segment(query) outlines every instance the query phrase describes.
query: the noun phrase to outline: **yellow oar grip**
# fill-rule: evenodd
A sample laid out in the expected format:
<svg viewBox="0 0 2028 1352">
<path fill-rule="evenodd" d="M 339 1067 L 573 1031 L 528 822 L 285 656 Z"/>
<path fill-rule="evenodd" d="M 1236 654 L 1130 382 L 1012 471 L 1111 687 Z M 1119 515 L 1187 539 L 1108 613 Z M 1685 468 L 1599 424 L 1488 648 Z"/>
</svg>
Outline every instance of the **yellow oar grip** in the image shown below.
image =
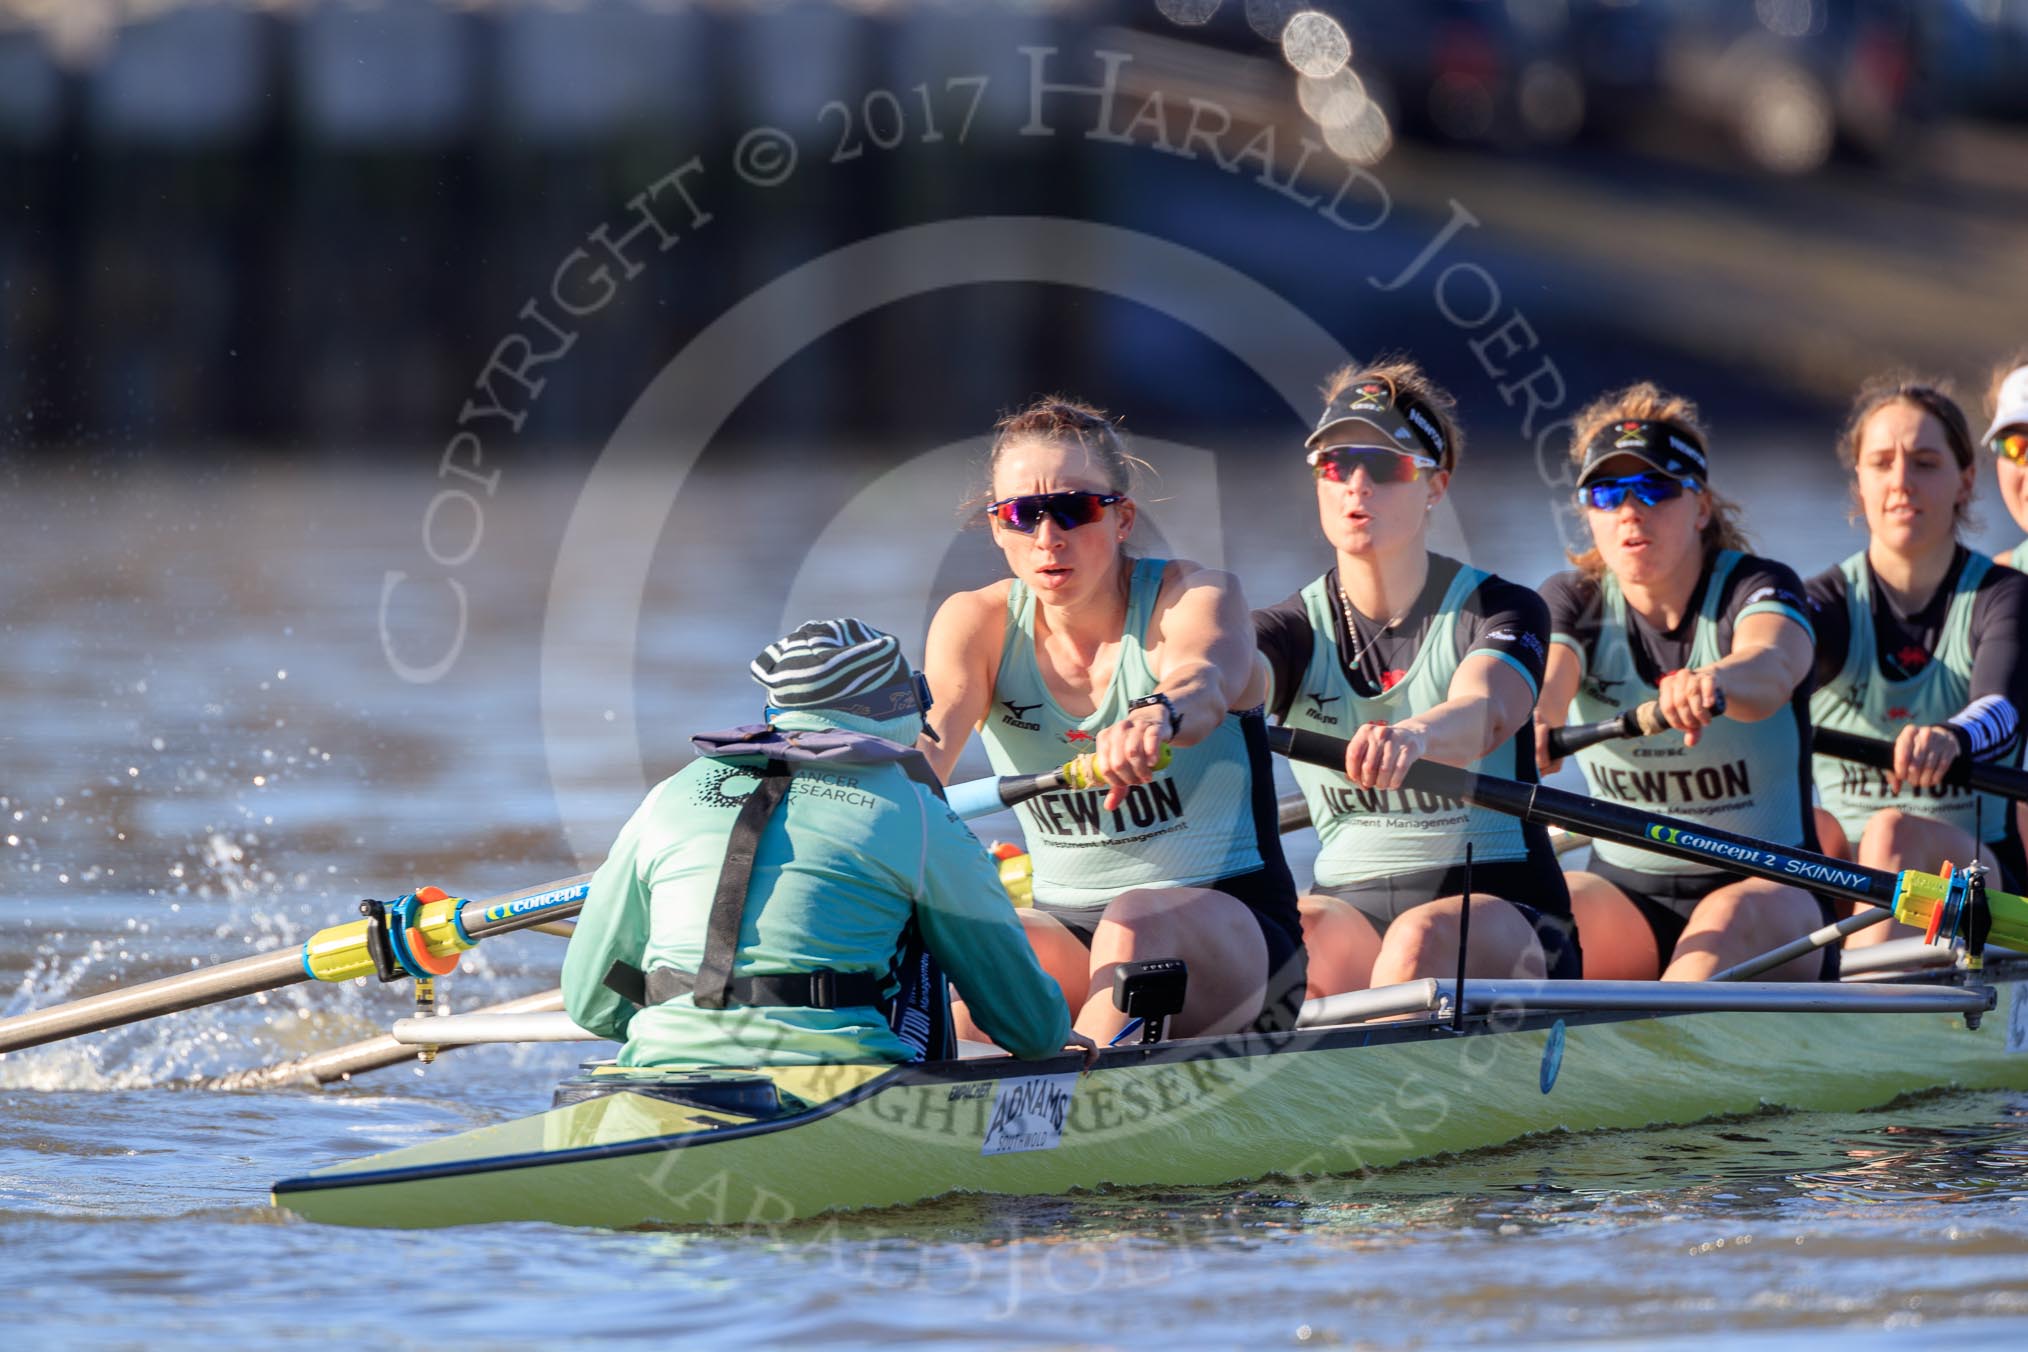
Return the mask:
<svg viewBox="0 0 2028 1352">
<path fill-rule="evenodd" d="M 342 982 L 376 974 L 366 940 L 369 921 L 363 919 L 317 931 L 303 946 L 304 970 L 319 981 Z M 439 958 L 451 957 L 476 945 L 459 934 L 455 920 L 462 899 L 447 897 L 425 903 L 420 910 L 417 928 L 430 955 Z"/>
<path fill-rule="evenodd" d="M 1086 753 L 1068 762 L 1062 769 L 1062 774 L 1067 786 L 1074 789 L 1089 789 L 1103 786 L 1105 782 L 1095 771 L 1095 753 Z M 1156 764 L 1156 769 L 1166 769 L 1173 759 L 1173 748 L 1165 743 L 1161 748 Z"/>
<path fill-rule="evenodd" d="M 318 931 L 303 946 L 305 968 L 317 981 L 340 982 L 374 974 L 374 967 L 366 946 L 367 921 L 363 919 Z"/>
</svg>

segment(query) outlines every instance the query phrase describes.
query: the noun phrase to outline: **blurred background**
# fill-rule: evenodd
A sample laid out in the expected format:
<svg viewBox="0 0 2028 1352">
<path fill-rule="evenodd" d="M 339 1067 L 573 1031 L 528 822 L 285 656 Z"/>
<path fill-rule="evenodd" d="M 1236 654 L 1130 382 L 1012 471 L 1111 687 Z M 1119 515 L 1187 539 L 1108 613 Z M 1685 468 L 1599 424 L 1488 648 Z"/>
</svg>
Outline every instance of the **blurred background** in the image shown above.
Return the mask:
<svg viewBox="0 0 2028 1352">
<path fill-rule="evenodd" d="M 1461 204 L 1478 220 L 1471 245 L 1552 352 L 1576 399 L 1642 374 L 1681 381 L 1718 413 L 1820 426 L 1868 370 L 1906 361 L 1982 386 L 1987 367 L 2028 336 L 2028 239 L 2017 223 L 2028 200 L 2028 0 L 765 0 L 0 0 L 0 449 L 10 456 L 208 452 L 409 456 L 445 438 L 488 355 L 571 250 L 637 193 L 695 155 L 710 164 L 707 207 L 722 219 L 634 281 L 553 370 L 517 444 L 571 457 L 601 443 L 652 374 L 738 296 L 837 245 L 909 224 L 986 213 L 1047 213 L 1147 229 L 1234 266 L 1292 300 L 1353 351 L 1414 348 L 1474 407 L 1499 395 L 1420 286 L 1385 294 L 1363 279 L 1411 258 Z M 797 372 L 799 397 L 741 410 L 739 436 L 826 439 L 977 430 L 1029 390 L 1073 386 L 1164 435 L 1279 423 L 1273 397 L 1146 312 L 1034 289 L 925 299 L 870 318 Z M 1122 52 L 1117 129 L 1159 90 L 1165 115 L 1127 133 L 1145 145 L 1183 141 L 1194 96 L 1231 116 L 1226 154 L 1272 126 L 1274 160 L 1302 193 L 1331 192 L 1347 162 L 1371 168 L 1390 195 L 1385 222 L 1354 233 L 1264 194 L 1255 165 L 1214 173 L 1206 155 L 1136 154 L 1078 133 L 1023 137 L 1030 67 L 1022 45 L 1059 48 L 1050 79 L 1097 79 L 1096 51 Z M 765 194 L 724 172 L 738 137 L 758 123 L 783 127 L 803 148 L 794 181 Z M 971 92 L 947 80 L 989 77 L 965 140 L 925 119 L 956 120 Z M 1058 99 L 1044 116 L 1088 125 L 1091 111 Z"/>
<path fill-rule="evenodd" d="M 0 699 L 0 817 L 11 818 L 0 879 L 38 918 L 61 889 L 98 888 L 115 908 L 207 887 L 309 897 L 306 915 L 423 872 L 476 894 L 595 860 L 647 783 L 689 757 L 688 733 L 752 717 L 746 658 L 810 614 L 856 610 L 918 645 L 937 598 L 1000 575 L 1000 558 L 953 513 L 993 419 L 1041 391 L 1068 390 L 1117 413 L 1161 468 L 1139 544 L 1233 567 L 1256 602 L 1279 600 L 1323 567 L 1297 446 L 1332 361 L 1406 348 L 1458 395 L 1470 444 L 1437 544 L 1532 585 L 1563 564 L 1565 418 L 1603 389 L 1650 377 L 1695 397 L 1713 426 L 1716 476 L 1764 547 L 1810 575 L 1857 547 L 1831 442 L 1857 382 L 1895 364 L 1956 378 L 1976 421 L 1991 366 L 2028 342 L 2028 0 L 0 0 Z M 1019 249 L 953 260 L 948 243 L 826 274 L 842 249 L 1011 217 Z M 2021 537 L 1990 495 L 1975 542 L 1998 549 Z M 709 348 L 716 362 L 674 385 L 665 376 Z M 893 298 L 832 316 L 864 288 Z"/>
</svg>

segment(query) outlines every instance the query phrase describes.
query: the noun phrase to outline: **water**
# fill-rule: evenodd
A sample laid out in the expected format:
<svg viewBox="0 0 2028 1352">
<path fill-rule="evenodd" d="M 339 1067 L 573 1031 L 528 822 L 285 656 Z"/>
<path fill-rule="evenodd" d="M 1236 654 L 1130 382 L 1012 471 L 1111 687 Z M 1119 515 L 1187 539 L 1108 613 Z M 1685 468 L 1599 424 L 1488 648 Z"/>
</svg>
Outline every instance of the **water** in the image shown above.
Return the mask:
<svg viewBox="0 0 2028 1352">
<path fill-rule="evenodd" d="M 0 1059 L 0 1313 L 9 1343 L 170 1346 L 369 1338 L 391 1345 L 746 1339 L 999 1344 L 1696 1342 L 1715 1334 L 1842 1346 L 1930 1336 L 2018 1346 L 2028 1312 L 2028 1096 L 1940 1095 L 1857 1116 L 1763 1116 L 1694 1128 L 1556 1139 L 1351 1180 L 1020 1201 L 967 1199 L 765 1234 L 609 1234 L 517 1225 L 419 1235 L 329 1230 L 282 1218 L 265 1205 L 273 1179 L 535 1110 L 582 1048 L 483 1048 L 325 1089 L 218 1094 L 193 1081 L 373 1035 L 408 1008 L 395 987 L 291 989 Z M 424 551 L 433 469 L 128 467 L 16 476 L 0 497 L 9 579 L 0 608 L 0 1011 L 10 1013 L 292 942 L 353 915 L 356 900 L 434 882 L 477 896 L 579 872 L 634 803 L 640 782 L 606 729 L 631 729 L 630 752 L 654 776 L 682 760 L 687 732 L 751 716 L 744 659 L 803 612 L 847 608 L 919 636 L 931 596 L 991 574 L 983 542 L 874 483 L 902 453 L 797 466 L 789 477 L 763 454 L 714 453 L 689 479 L 657 536 L 639 601 L 609 578 L 556 582 L 586 470 L 512 470 L 489 500 L 471 559 L 444 568 Z M 1153 517 L 1163 531 L 1238 570 L 1257 600 L 1278 600 L 1322 565 L 1298 471 L 1228 453 L 1214 478 L 1172 471 Z M 1485 449 L 1458 487 L 1450 547 L 1529 582 L 1557 566 L 1547 494 L 1526 457 Z M 1726 486 L 1806 573 L 1850 551 L 1842 487 L 1820 458 L 1740 453 Z M 475 950 L 446 990 L 455 1009 L 551 986 L 561 941 L 523 934 Z M 403 681 L 389 660 L 434 661 L 456 630 L 442 578 L 465 588 L 465 633 L 447 675 L 430 685 Z M 546 656 L 543 637 L 567 632 L 599 654 L 606 637 L 633 636 L 632 667 Z M 857 505 L 884 527 L 841 544 L 822 532 Z M 410 574 L 386 614 L 388 570 Z M 1986 546 L 2007 540 L 1992 502 Z"/>
</svg>

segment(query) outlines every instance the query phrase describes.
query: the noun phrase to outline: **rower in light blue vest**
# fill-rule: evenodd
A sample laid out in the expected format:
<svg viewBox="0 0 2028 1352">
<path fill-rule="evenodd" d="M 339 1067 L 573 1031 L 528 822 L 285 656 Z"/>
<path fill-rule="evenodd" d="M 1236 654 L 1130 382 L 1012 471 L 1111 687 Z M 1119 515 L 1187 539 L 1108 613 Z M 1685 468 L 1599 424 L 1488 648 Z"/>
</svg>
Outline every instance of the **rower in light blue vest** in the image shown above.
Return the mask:
<svg viewBox="0 0 2028 1352">
<path fill-rule="evenodd" d="M 1542 587 L 1552 617 L 1553 637 L 1541 711 L 1543 770 L 1552 771 L 1546 731 L 1568 720 L 1595 724 L 1653 703 L 1666 727 L 1649 737 L 1604 742 L 1577 753 L 1594 796 L 1739 835 L 1816 849 L 1807 785 L 1808 697 L 1814 639 L 1800 580 L 1785 564 L 1746 553 L 1731 505 L 1712 491 L 1706 438 L 1691 402 L 1645 383 L 1607 395 L 1577 415 L 1570 449 L 1580 510 L 1595 547 Z M 1732 874 L 1638 848 L 1595 841 L 1589 868 L 1569 875 L 1572 901 L 1591 976 L 1627 980 L 1703 980 L 1813 931 L 1835 918 L 1829 903 L 1796 886 Z M 1770 973 L 1770 979 L 1803 980 L 1835 976 L 1837 952 L 1834 946 L 1792 959 Z"/>
<path fill-rule="evenodd" d="M 1526 860 L 1530 848 L 1523 824 L 1512 816 L 1408 789 L 1361 789 L 1339 772 L 1296 760 L 1290 767 L 1303 793 L 1320 842 L 1314 877 L 1319 889 L 1343 889 L 1396 875 L 1453 868 L 1470 844 L 1475 862 L 1485 865 Z M 1455 638 L 1462 606 L 1493 575 L 1460 564 L 1432 618 L 1429 637 L 1397 682 L 1385 690 L 1363 695 L 1345 674 L 1344 650 L 1339 643 L 1335 573 L 1313 580 L 1300 591 L 1305 614 L 1317 639 L 1300 685 L 1305 694 L 1291 701 L 1283 725 L 1342 737 L 1365 723 L 1395 723 L 1443 702 L 1464 656 Z M 1462 767 L 1477 773 L 1511 774 L 1512 754 L 1504 745 Z"/>
<path fill-rule="evenodd" d="M 2020 711 L 2028 697 L 2028 577 L 1972 552 L 1958 537 L 1976 492 L 1979 455 L 1963 411 L 1940 384 L 1896 377 L 1871 384 L 1861 392 L 1840 445 L 1868 531 L 1867 549 L 1812 579 L 1808 587 L 1819 641 L 1812 715 L 1819 726 L 1889 742 L 1893 767 L 1887 772 L 1818 754 L 1815 765 L 1822 832 L 1828 848 L 1873 868 L 1930 870 L 1982 860 L 2003 890 L 2017 891 L 2025 868 L 2016 814 L 2005 801 L 1949 782 L 1959 762 L 2018 765 L 2021 745 Z M 1883 940 L 1905 928 L 1879 925 L 1852 935 L 1847 948 Z"/>
<path fill-rule="evenodd" d="M 1607 741 L 1576 753 L 1593 795 L 1610 801 L 1633 802 L 1736 834 L 1812 848 L 1804 782 L 1798 771 L 1809 730 L 1798 708 L 1789 707 L 1774 717 L 1751 723 L 1722 717 L 1700 731 L 1695 749 L 1686 746 L 1684 733 L 1674 729 L 1635 741 Z M 1595 645 L 1570 708 L 1575 723 L 1597 723 L 1658 698 L 1659 688 L 1640 674 L 1629 640 L 1630 625 L 1626 598 L 1616 577 L 1608 571 L 1599 581 L 1604 610 Z M 1733 576 L 1744 555 L 1735 549 L 1718 551 L 1707 572 L 1685 665 L 1691 668 L 1715 667 L 1725 655 L 1720 645 L 1720 627 Z M 1594 861 L 1620 869 L 1725 880 L 1732 876 L 1688 860 L 1601 839 L 1591 846 Z M 1808 630 L 1793 588 L 1787 601 L 1771 599 L 1739 608 L 1734 620 L 1757 614 L 1781 615 Z"/>
<path fill-rule="evenodd" d="M 1293 597 L 1255 613 L 1256 641 L 1272 672 L 1272 713 L 1283 724 L 1345 738 L 1349 752 L 1342 772 L 1299 764 L 1295 768 L 1323 848 L 1302 908 L 1313 951 L 1313 987 L 1343 990 L 1457 973 L 1462 944 L 1467 975 L 1576 977 L 1582 972 L 1563 879 L 1544 828 L 1403 786 L 1410 768 L 1422 758 L 1528 782 L 1535 778 L 1530 721 L 1547 644 L 1547 614 L 1534 592 L 1429 549 L 1430 520 L 1450 489 L 1461 439 L 1449 396 L 1410 361 L 1401 360 L 1339 370 L 1328 382 L 1324 411 L 1306 446 L 1319 524 L 1335 558 L 1332 567 Z"/>
<path fill-rule="evenodd" d="M 1032 858 L 1035 905 L 1021 913 L 1031 941 L 1078 1014 L 1076 1027 L 1102 1041 L 1120 1034 L 1126 1017 L 1112 999 L 1112 973 L 1121 963 L 1176 958 L 1189 968 L 1184 1008 L 1170 1023 L 1176 1034 L 1291 1028 L 1305 994 L 1304 949 L 1294 887 L 1281 851 L 1262 704 L 1265 680 L 1255 666 L 1245 603 L 1236 578 L 1185 560 L 1135 559 L 1126 550 L 1139 510 L 1133 491 L 1138 462 L 1102 413 L 1066 399 L 1044 399 L 1000 422 L 980 502 L 1012 577 L 947 599 L 931 624 L 925 671 L 944 696 L 931 721 L 940 740 L 922 747 L 941 773 L 949 774 L 968 737 L 978 729 L 993 767 L 1004 773 L 1040 773 L 1088 750 L 1104 785 L 1044 794 L 1022 808 L 1022 826 Z"/>
<path fill-rule="evenodd" d="M 1262 868 L 1261 839 L 1273 837 L 1273 825 L 1261 823 L 1250 760 L 1265 756 L 1258 711 L 1229 712 L 1203 740 L 1173 749 L 1171 764 L 1108 810 L 1104 787 L 1045 794 L 1023 806 L 1025 835 L 1034 864 L 1035 904 L 1049 913 L 1100 910 L 1130 888 L 1189 885 L 1256 872 Z M 1033 773 L 1094 746 L 1098 732 L 1124 718 L 1131 700 L 1157 684 L 1140 637 L 1149 631 L 1167 560 L 1132 559 L 1126 616 L 1113 678 L 1091 714 L 1073 718 L 1050 694 L 1036 661 L 1034 593 L 1018 579 L 1009 586 L 1006 628 L 993 688 L 998 716 L 989 716 L 980 728 L 981 739 L 996 774 Z"/>
</svg>

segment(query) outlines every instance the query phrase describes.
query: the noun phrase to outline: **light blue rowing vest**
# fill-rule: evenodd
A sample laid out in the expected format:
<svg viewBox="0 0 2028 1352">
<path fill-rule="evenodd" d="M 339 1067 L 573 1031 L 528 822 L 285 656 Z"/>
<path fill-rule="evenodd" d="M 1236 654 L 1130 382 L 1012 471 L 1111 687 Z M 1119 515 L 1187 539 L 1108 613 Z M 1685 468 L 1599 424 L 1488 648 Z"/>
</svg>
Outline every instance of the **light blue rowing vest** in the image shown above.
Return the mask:
<svg viewBox="0 0 2028 1352">
<path fill-rule="evenodd" d="M 1209 737 L 1191 747 L 1174 747 L 1172 763 L 1149 783 L 1132 788 L 1117 809 L 1105 810 L 1106 788 L 1048 792 L 1022 805 L 1024 833 L 1033 864 L 1036 905 L 1071 908 L 1104 905 L 1129 889 L 1206 884 L 1263 867 L 1253 809 L 1252 773 L 1240 715 L 1229 712 Z M 1094 747 L 1097 732 L 1123 719 L 1130 700 L 1154 693 L 1157 683 L 1142 642 L 1153 617 L 1167 561 L 1143 558 L 1133 562 L 1121 650 L 1111 682 L 1093 713 L 1080 719 L 1065 713 L 1046 687 L 1036 660 L 1034 593 L 1017 579 L 1010 588 L 1003 652 L 981 738 L 996 774 L 1045 772 Z"/>
<path fill-rule="evenodd" d="M 1801 764 L 1803 731 L 1792 707 L 1754 724 L 1722 717 L 1704 729 L 1695 748 L 1687 747 L 1681 731 L 1603 743 L 1576 753 L 1593 796 L 1611 802 L 1629 803 L 1726 831 L 1796 846 L 1804 842 L 1806 801 Z M 1657 688 L 1640 677 L 1630 637 L 1630 611 L 1616 578 L 1608 571 L 1599 581 L 1604 612 L 1594 654 L 1584 655 L 1586 678 L 1571 705 L 1573 722 L 1594 723 L 1656 698 Z M 1686 661 L 1691 668 L 1706 666 L 1726 656 L 1719 646 L 1721 607 L 1728 581 L 1742 555 L 1728 549 L 1715 556 Z M 1702 865 L 1601 839 L 1591 846 L 1595 857 L 1616 867 L 1656 874 L 1687 875 L 1717 872 Z M 1613 692 L 1610 701 L 1593 693 L 1600 689 Z"/>
<path fill-rule="evenodd" d="M 1528 856 L 1522 825 L 1517 819 L 1419 790 L 1370 790 L 1357 787 L 1342 773 L 1296 761 L 1291 767 L 1306 800 L 1322 846 L 1315 865 L 1315 885 L 1333 887 L 1461 864 L 1469 841 L 1475 863 L 1518 860 Z M 1395 723 L 1443 702 L 1462 658 L 1455 638 L 1459 609 L 1489 573 L 1461 565 L 1410 668 L 1391 689 L 1370 697 L 1360 695 L 1345 674 L 1332 604 L 1330 573 L 1304 586 L 1301 596 L 1314 637 L 1311 658 L 1284 724 L 1347 739 L 1362 724 L 1377 720 Z M 1465 768 L 1480 773 L 1512 772 L 1508 742 Z M 1495 754 L 1509 762 L 1501 769 L 1491 766 Z"/>
<path fill-rule="evenodd" d="M 1812 695 L 1811 712 L 1815 726 L 1892 741 L 1904 725 L 1941 725 L 1968 704 L 1973 657 L 1971 623 L 1977 587 L 1994 563 L 1983 555 L 1971 554 L 1957 581 L 1936 653 L 1923 669 L 1909 680 L 1891 681 L 1880 671 L 1872 613 L 1871 572 L 1863 550 L 1838 565 L 1846 578 L 1851 643 L 1839 675 Z M 2010 805 L 2003 799 L 1950 785 L 1921 790 L 1905 783 L 1900 794 L 1889 794 L 1885 772 L 1822 754 L 1814 757 L 1814 778 L 1822 806 L 1838 821 L 1855 848 L 1871 815 L 1892 806 L 1912 815 L 1947 822 L 1971 835 L 1977 822 L 1983 842 L 1995 842 L 2006 836 Z"/>
</svg>

